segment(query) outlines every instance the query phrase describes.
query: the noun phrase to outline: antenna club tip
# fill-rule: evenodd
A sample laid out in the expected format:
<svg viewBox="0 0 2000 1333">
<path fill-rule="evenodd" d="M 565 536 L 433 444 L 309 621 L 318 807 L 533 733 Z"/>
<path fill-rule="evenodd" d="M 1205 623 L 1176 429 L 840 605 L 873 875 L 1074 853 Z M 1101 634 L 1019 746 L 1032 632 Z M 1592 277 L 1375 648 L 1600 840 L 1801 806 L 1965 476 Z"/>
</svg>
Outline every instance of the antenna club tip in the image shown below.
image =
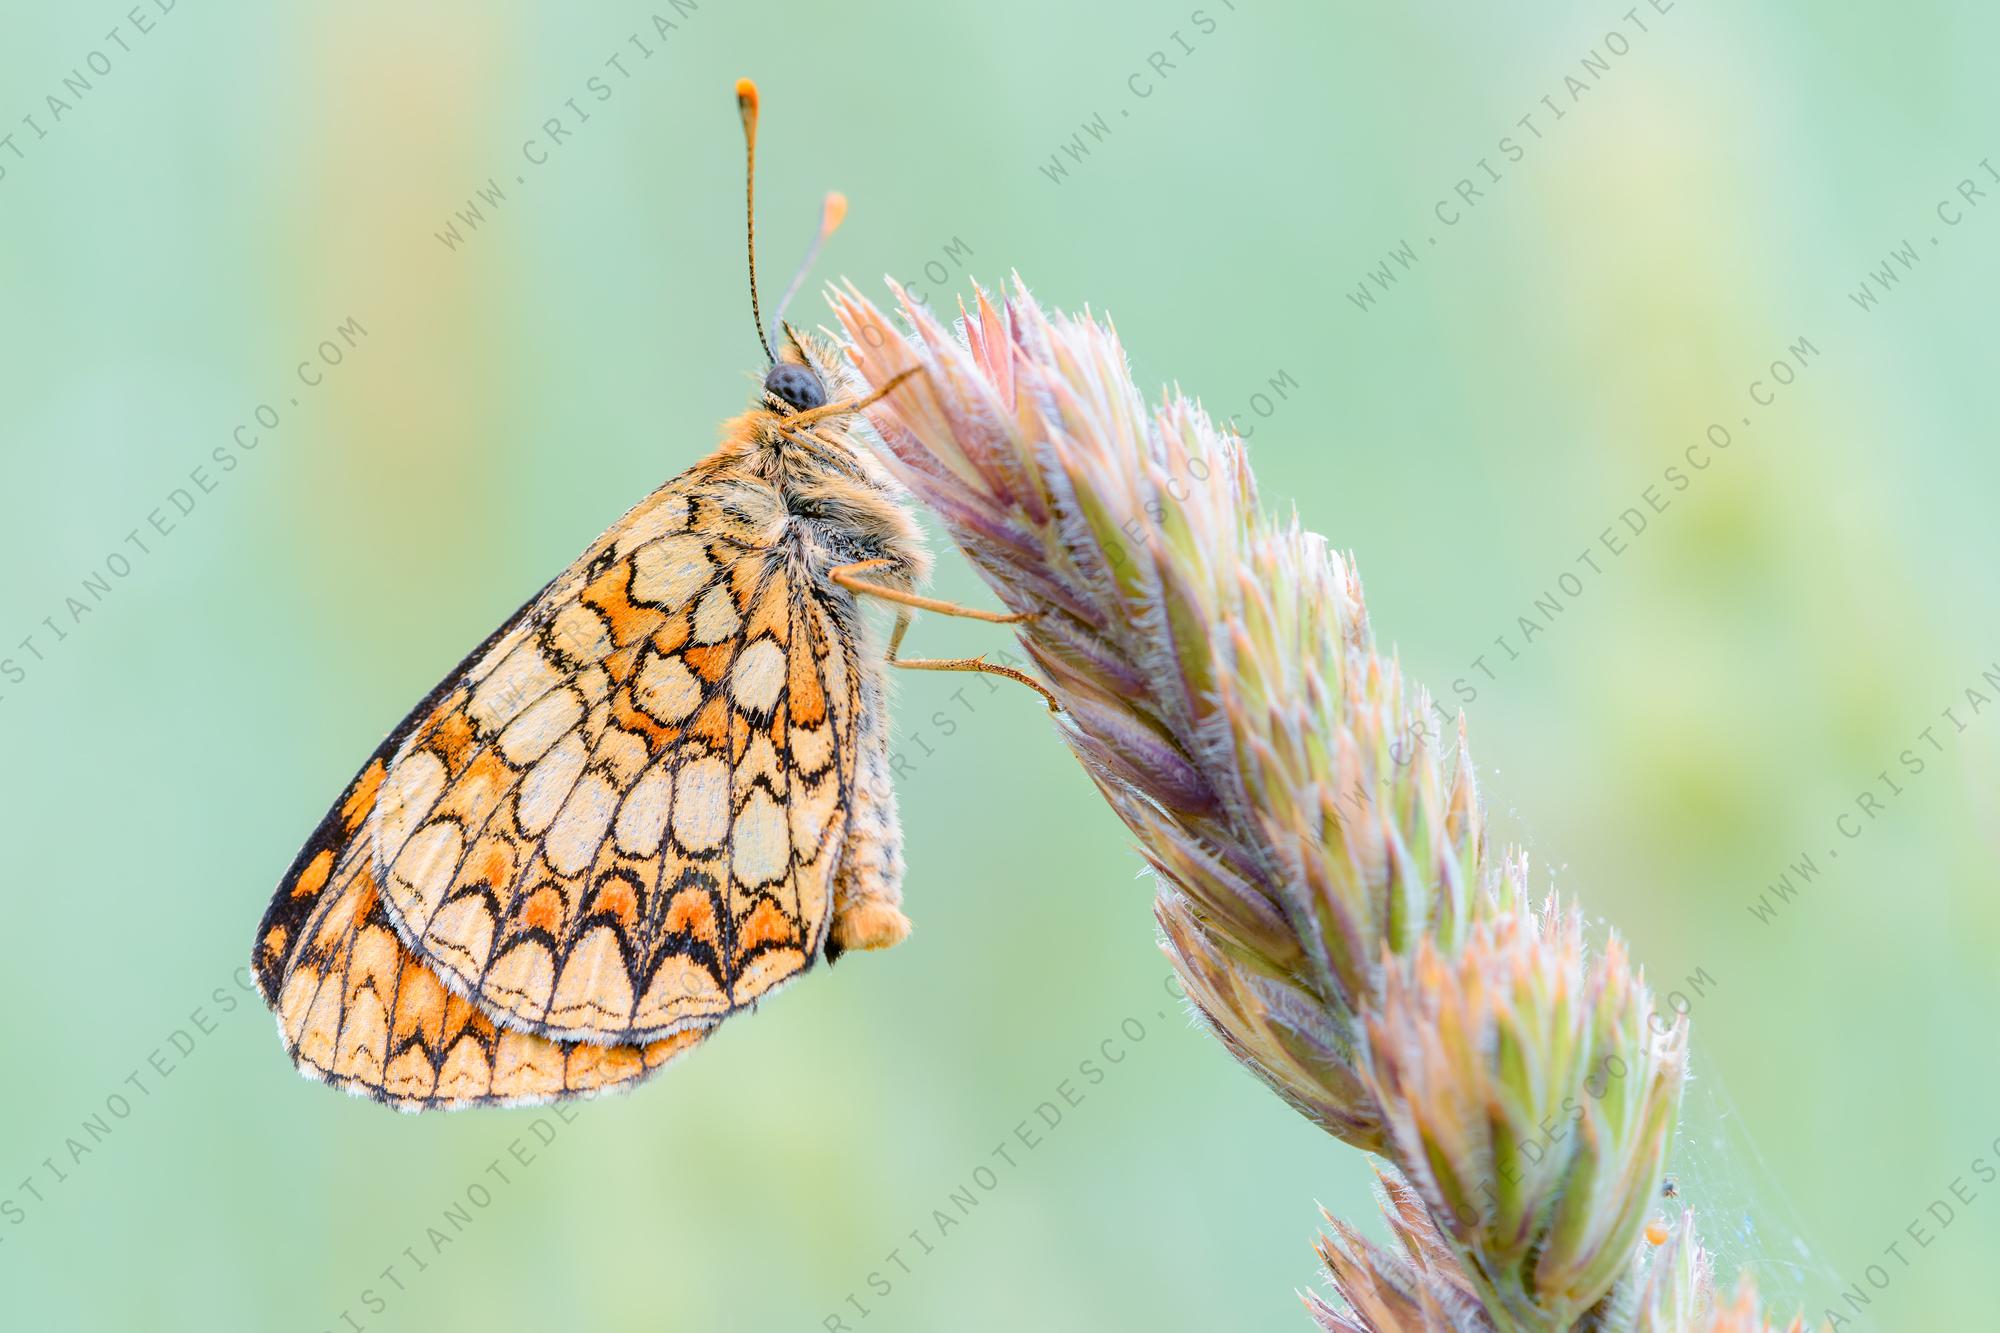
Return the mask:
<svg viewBox="0 0 2000 1333">
<path fill-rule="evenodd" d="M 822 234 L 829 235 L 841 225 L 847 213 L 848 201 L 843 192 L 831 191 L 826 195 L 823 207 Z"/>
<path fill-rule="evenodd" d="M 760 95 L 756 84 L 751 78 L 741 78 L 736 81 L 735 92 L 740 111 L 747 115 L 754 115 L 759 111 Z"/>
</svg>

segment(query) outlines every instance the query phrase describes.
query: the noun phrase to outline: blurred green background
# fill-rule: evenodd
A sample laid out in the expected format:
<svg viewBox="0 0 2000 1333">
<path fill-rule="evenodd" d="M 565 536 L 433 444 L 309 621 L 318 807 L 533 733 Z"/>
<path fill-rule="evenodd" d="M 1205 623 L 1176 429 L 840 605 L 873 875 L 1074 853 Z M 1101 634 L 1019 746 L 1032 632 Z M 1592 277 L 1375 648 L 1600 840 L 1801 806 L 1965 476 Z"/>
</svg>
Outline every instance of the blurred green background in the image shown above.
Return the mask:
<svg viewBox="0 0 2000 1333">
<path fill-rule="evenodd" d="M 759 364 L 740 285 L 740 148 L 729 83 L 753 73 L 766 94 L 761 216 L 773 288 L 806 243 L 824 189 L 854 202 L 821 275 L 899 276 L 939 302 L 1017 267 L 1046 301 L 1111 311 L 1147 384 L 1173 379 L 1245 424 L 1265 495 L 1357 553 L 1379 633 L 1443 696 L 1466 677 L 1474 749 L 1493 816 L 1693 1006 L 1700 1104 L 1674 1168 L 1726 1251 L 1817 1311 L 1883 1264 L 1869 1317 L 1883 1328 L 1968 1327 L 1993 1304 L 2000 1192 L 1973 1171 L 1997 1160 L 2000 712 L 1964 699 L 2000 661 L 1994 312 L 2000 250 L 1995 14 L 1962 4 L 1715 6 L 1546 5 L 1531 14 L 1291 3 L 744 4 L 636 4 L 263 7 L 0 6 L 0 449 L 0 743 L 7 794 L 0 1141 L 0 1327 L 28 1329 L 801 1329 L 1303 1329 L 1317 1202 L 1375 1228 L 1366 1165 L 1265 1094 L 1168 1002 L 1137 856 L 1023 692 L 905 678 L 898 704 L 913 941 L 807 981 L 644 1089 L 558 1121 L 536 1110 L 402 1118 L 298 1080 L 260 1007 L 231 983 L 277 875 L 366 752 L 435 678 L 628 505 L 704 452 Z M 1805 853 L 1818 872 L 1768 924 L 1747 907 Z M 980 651 L 997 632 L 927 619 L 920 652 Z M 1650 488 L 1668 503 L 1618 555 L 1600 540 Z M 1787 388 L 1766 369 L 1803 337 L 1816 349 Z M 964 563 L 944 558 L 937 591 L 983 600 Z M 1733 439 L 1699 474 L 1685 460 L 1713 422 Z M 1895 280 L 1866 311 L 1850 295 L 1888 261 Z M 1953 1223 L 1906 1233 L 1941 1198 Z"/>
</svg>

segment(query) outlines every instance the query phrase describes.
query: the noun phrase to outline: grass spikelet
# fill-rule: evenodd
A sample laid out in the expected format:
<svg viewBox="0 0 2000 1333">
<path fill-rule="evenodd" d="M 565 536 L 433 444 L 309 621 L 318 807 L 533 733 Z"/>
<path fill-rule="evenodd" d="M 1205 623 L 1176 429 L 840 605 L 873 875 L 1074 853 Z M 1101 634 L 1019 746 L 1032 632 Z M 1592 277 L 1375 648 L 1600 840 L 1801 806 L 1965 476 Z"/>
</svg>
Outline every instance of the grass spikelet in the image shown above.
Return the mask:
<svg viewBox="0 0 2000 1333">
<path fill-rule="evenodd" d="M 1441 710 L 1376 646 L 1356 568 L 1316 533 L 1264 514 L 1240 442 L 1178 392 L 1147 405 L 1109 321 L 1044 311 L 1020 283 L 1001 301 L 982 290 L 953 330 L 904 296 L 905 334 L 852 286 L 831 295 L 858 374 L 874 387 L 915 366 L 925 370 L 869 411 L 890 468 L 927 504 L 1009 610 L 1034 613 L 1019 640 L 1062 706 L 1056 726 L 1156 872 L 1155 910 L 1164 949 L 1200 1015 L 1232 1056 L 1327 1133 L 1381 1157 L 1382 1202 L 1396 1245 L 1376 1247 L 1337 1221 L 1318 1249 L 1340 1303 L 1307 1296 L 1308 1311 L 1327 1330 L 1722 1330 L 1690 1214 L 1675 1229 L 1651 1220 L 1685 1078 L 1687 1025 L 1660 1012 L 1616 937 L 1593 953 L 1575 908 L 1531 903 L 1525 858 L 1487 843 L 1465 724 L 1435 729 Z"/>
</svg>

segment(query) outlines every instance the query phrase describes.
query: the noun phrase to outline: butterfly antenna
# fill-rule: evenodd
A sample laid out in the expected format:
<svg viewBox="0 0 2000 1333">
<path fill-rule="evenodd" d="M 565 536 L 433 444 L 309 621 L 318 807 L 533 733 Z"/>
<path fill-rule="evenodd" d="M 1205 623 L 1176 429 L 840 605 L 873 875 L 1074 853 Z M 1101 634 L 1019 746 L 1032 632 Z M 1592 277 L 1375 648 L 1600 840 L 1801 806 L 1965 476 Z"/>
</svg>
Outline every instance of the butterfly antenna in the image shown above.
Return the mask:
<svg viewBox="0 0 2000 1333">
<path fill-rule="evenodd" d="M 824 201 L 818 233 L 787 286 L 775 311 L 771 325 L 770 339 L 775 344 L 783 327 L 783 314 L 815 263 L 825 243 L 841 224 L 846 214 L 847 202 L 845 196 L 838 192 L 828 192 Z"/>
<path fill-rule="evenodd" d="M 776 359 L 766 336 L 759 306 L 755 254 L 754 192 L 756 141 L 760 98 L 757 87 L 751 79 L 745 78 L 737 80 L 735 89 L 746 142 L 746 244 L 748 260 L 750 295 L 757 335 L 768 360 L 775 364 Z"/>
</svg>

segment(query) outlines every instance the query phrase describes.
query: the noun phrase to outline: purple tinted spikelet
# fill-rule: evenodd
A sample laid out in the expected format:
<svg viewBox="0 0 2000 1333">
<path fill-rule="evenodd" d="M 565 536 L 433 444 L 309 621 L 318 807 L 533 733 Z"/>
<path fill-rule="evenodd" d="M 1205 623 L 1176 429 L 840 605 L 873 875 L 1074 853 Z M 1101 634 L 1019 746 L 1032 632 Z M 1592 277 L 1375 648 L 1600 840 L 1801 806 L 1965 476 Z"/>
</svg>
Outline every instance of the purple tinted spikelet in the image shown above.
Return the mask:
<svg viewBox="0 0 2000 1333">
<path fill-rule="evenodd" d="M 1109 322 L 1043 311 L 1019 282 L 998 305 L 982 290 L 954 331 L 903 296 L 907 336 L 852 287 L 831 294 L 858 376 L 873 388 L 916 366 L 923 370 L 869 411 L 890 468 L 927 504 L 1009 610 L 1034 613 L 1018 636 L 1062 707 L 1056 725 L 1157 874 L 1156 914 L 1166 952 L 1202 1019 L 1235 1058 L 1325 1131 L 1395 1163 L 1383 1173 L 1384 1207 L 1400 1252 L 1371 1245 L 1338 1223 L 1320 1253 L 1345 1308 L 1306 1298 L 1322 1328 L 1341 1330 L 1703 1329 L 1712 1305 L 1691 1221 L 1656 1251 L 1640 1236 L 1657 1193 L 1685 1076 L 1686 1022 L 1660 1014 L 1617 939 L 1593 956 L 1575 910 L 1529 907 L 1525 858 L 1487 845 L 1464 722 L 1441 733 L 1430 697 L 1376 648 L 1353 563 L 1296 522 L 1265 516 L 1240 442 L 1177 392 L 1148 407 Z"/>
</svg>

